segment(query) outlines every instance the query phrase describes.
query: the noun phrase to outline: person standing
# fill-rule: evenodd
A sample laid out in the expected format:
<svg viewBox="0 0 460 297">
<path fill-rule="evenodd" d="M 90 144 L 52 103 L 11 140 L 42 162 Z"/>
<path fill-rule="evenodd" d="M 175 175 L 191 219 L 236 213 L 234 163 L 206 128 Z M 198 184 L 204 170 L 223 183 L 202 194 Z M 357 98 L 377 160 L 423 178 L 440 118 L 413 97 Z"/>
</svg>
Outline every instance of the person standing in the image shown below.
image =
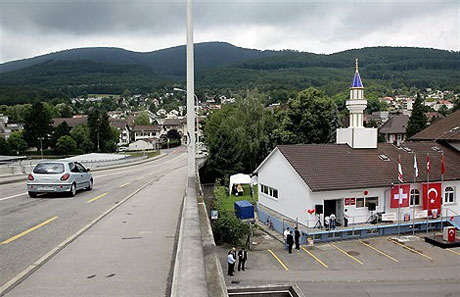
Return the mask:
<svg viewBox="0 0 460 297">
<path fill-rule="evenodd" d="M 244 272 L 245 270 L 245 263 L 247 260 L 247 252 L 244 247 L 242 249 L 238 251 L 238 270 L 239 272 L 241 268 Z"/>
<path fill-rule="evenodd" d="M 294 235 L 295 245 L 295 249 L 300 250 L 300 238 L 301 234 L 297 227 L 295 227 Z"/>
<path fill-rule="evenodd" d="M 345 209 L 344 210 L 344 227 L 348 227 L 349 216 L 347 211 L 349 210 Z"/>
<path fill-rule="evenodd" d="M 227 256 L 228 270 L 228 274 L 229 276 L 233 276 L 234 272 L 234 268 L 236 260 L 233 255 L 232 251 L 229 251 Z"/>
<path fill-rule="evenodd" d="M 329 232 L 330 222 L 330 217 L 328 216 L 327 215 L 324 219 L 324 224 L 327 232 L 328 230 Z"/>
<path fill-rule="evenodd" d="M 287 227 L 284 232 L 283 234 L 285 246 L 285 250 L 289 249 L 288 248 L 287 239 L 288 233 L 289 235 L 290 231 L 289 227 Z"/>
<path fill-rule="evenodd" d="M 285 241 L 287 241 L 288 249 L 289 253 L 292 254 L 292 247 L 294 243 L 294 240 L 293 235 L 291 230 L 290 232 L 287 236 L 287 240 Z"/>
<path fill-rule="evenodd" d="M 330 216 L 330 226 L 331 230 L 337 229 L 336 228 L 336 217 L 334 213 L 333 212 Z"/>
</svg>

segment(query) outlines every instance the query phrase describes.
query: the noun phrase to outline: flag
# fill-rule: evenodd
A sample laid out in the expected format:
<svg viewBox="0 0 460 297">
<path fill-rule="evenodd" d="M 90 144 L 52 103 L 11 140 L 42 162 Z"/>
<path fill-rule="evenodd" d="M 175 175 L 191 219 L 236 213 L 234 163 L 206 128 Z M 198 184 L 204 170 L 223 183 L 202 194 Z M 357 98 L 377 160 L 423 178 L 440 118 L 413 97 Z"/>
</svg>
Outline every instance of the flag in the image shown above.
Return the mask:
<svg viewBox="0 0 460 297">
<path fill-rule="evenodd" d="M 428 153 L 426 159 L 427 173 L 429 174 L 431 170 L 431 163 L 430 158 Z"/>
<path fill-rule="evenodd" d="M 403 175 L 402 168 L 400 155 L 398 155 L 398 168 L 397 166 L 398 172 L 398 178 L 399 182 L 403 183 L 404 182 L 403 177 Z"/>
<path fill-rule="evenodd" d="M 414 153 L 414 176 L 417 177 L 418 177 L 419 173 L 418 172 L 418 166 L 416 156 Z"/>
<path fill-rule="evenodd" d="M 429 209 L 428 210 L 429 215 L 431 215 L 431 210 L 436 209 L 438 209 L 438 213 L 440 213 L 441 206 L 442 202 L 441 183 L 428 183 L 430 184 L 425 183 L 424 185 L 423 183 L 423 209 L 425 210 Z"/>
<path fill-rule="evenodd" d="M 442 154 L 441 161 L 441 173 L 442 175 L 445 174 L 446 170 L 446 166 L 444 156 L 444 154 Z"/>
<path fill-rule="evenodd" d="M 409 205 L 410 189 L 410 184 L 401 184 L 403 185 L 398 185 L 394 186 L 391 190 L 391 208 L 406 207 L 410 206 Z"/>
</svg>

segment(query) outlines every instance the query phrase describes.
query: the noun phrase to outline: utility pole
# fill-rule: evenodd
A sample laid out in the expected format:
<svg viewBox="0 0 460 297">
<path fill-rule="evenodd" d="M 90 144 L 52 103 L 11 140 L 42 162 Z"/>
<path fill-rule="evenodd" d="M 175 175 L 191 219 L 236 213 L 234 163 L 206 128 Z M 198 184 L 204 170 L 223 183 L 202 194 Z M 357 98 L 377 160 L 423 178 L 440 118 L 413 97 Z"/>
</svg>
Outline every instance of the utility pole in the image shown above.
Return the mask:
<svg viewBox="0 0 460 297">
<path fill-rule="evenodd" d="M 188 148 L 188 178 L 192 177 L 195 178 L 196 174 L 195 137 L 195 118 L 194 95 L 195 94 L 194 87 L 194 59 L 193 36 L 193 19 L 192 21 L 193 14 L 192 5 L 192 1 L 188 0 L 187 3 L 187 40 L 186 47 L 187 69 L 187 119 Z"/>
</svg>

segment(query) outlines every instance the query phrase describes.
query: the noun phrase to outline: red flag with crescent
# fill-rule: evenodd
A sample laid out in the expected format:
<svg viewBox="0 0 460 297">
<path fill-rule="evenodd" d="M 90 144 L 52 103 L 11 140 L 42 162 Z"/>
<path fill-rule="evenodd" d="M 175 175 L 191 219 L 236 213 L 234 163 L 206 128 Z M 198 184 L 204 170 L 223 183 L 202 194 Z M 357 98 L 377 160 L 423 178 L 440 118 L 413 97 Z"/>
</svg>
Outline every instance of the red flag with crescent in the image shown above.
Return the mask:
<svg viewBox="0 0 460 297">
<path fill-rule="evenodd" d="M 438 209 L 438 213 L 440 213 L 442 198 L 442 196 L 441 183 L 430 183 L 428 184 L 423 184 L 423 208 L 424 210 L 428 209 L 429 214 L 431 214 L 431 210 L 434 209 Z"/>
<path fill-rule="evenodd" d="M 444 156 L 444 154 L 442 154 L 441 159 L 441 174 L 445 174 L 446 170 L 446 166 Z"/>
</svg>

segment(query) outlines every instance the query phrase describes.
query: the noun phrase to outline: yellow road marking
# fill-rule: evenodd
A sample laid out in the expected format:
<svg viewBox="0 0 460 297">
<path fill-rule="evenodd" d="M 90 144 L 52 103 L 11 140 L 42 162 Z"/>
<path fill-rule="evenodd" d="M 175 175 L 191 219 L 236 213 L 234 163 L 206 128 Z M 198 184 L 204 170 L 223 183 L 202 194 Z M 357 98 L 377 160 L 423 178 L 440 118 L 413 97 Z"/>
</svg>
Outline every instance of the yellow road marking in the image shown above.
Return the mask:
<svg viewBox="0 0 460 297">
<path fill-rule="evenodd" d="M 289 270 L 287 266 L 282 262 L 274 252 L 269 249 L 268 250 L 272 255 L 283 267 L 287 272 Z"/>
<path fill-rule="evenodd" d="M 120 188 L 124 187 L 132 182 L 128 182 L 119 186 Z"/>
<path fill-rule="evenodd" d="M 89 203 L 97 200 L 103 197 L 109 193 L 110 192 L 106 192 L 98 196 L 87 201 L 87 203 Z"/>
<path fill-rule="evenodd" d="M 446 249 L 446 250 L 455 254 L 460 255 L 460 253 L 449 248 Z"/>
<path fill-rule="evenodd" d="M 347 256 L 352 259 L 358 263 L 362 265 L 364 265 L 363 262 L 362 262 L 355 257 L 351 255 L 347 252 L 333 244 L 331 244 L 332 246 L 343 253 Z"/>
<path fill-rule="evenodd" d="M 392 239 L 389 239 L 389 240 L 398 245 L 408 250 L 413 252 L 430 260 L 434 260 L 432 258 L 416 250 L 406 246 Z"/>
<path fill-rule="evenodd" d="M 10 238 L 0 243 L 0 245 L 8 244 L 9 243 L 31 232 L 53 221 L 57 219 L 58 217 L 59 216 L 55 216 L 25 231 Z"/>
<path fill-rule="evenodd" d="M 395 262 L 399 262 L 398 260 L 394 258 L 380 250 L 362 241 L 359 242 L 366 246 L 374 250 L 384 256 L 390 259 Z"/>
<path fill-rule="evenodd" d="M 303 246 L 301 247 L 302 249 L 303 250 L 312 257 L 323 266 L 326 268 L 328 268 L 328 266 L 318 258 L 312 253 L 306 249 Z"/>
</svg>

